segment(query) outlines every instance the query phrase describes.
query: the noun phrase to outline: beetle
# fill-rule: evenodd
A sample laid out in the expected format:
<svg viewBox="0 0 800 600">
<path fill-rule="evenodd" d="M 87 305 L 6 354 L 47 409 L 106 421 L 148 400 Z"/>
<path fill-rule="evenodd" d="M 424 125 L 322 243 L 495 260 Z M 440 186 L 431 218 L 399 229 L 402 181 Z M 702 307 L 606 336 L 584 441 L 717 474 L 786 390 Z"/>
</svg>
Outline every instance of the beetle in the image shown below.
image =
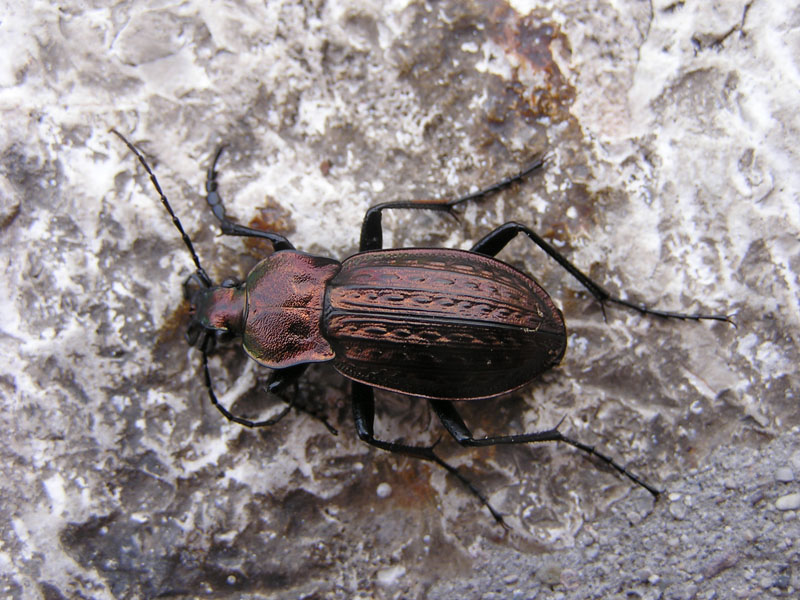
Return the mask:
<svg viewBox="0 0 800 600">
<path fill-rule="evenodd" d="M 197 267 L 183 286 L 193 314 L 186 338 L 200 349 L 204 379 L 210 401 L 227 419 L 250 428 L 274 425 L 292 408 L 291 400 L 278 416 L 257 422 L 233 414 L 216 399 L 207 359 L 218 338 L 240 338 L 245 351 L 254 361 L 273 370 L 267 388 L 277 393 L 298 380 L 309 364 L 328 361 L 351 382 L 352 409 L 357 435 L 366 443 L 387 451 L 434 462 L 456 477 L 484 504 L 498 523 L 505 524 L 501 515 L 466 477 L 436 454 L 433 446 L 415 446 L 374 437 L 375 387 L 425 399 L 450 435 L 462 446 L 482 446 L 561 441 L 595 457 L 657 497 L 660 491 L 593 447 L 563 435 L 557 427 L 539 432 L 474 438 L 454 403 L 497 397 L 527 385 L 540 374 L 558 364 L 565 353 L 567 336 L 563 314 L 545 290 L 530 276 L 494 257 L 514 238 L 522 233 L 580 282 L 602 306 L 615 304 L 660 318 L 733 322 L 728 315 L 690 314 L 658 310 L 614 296 L 582 272 L 543 238 L 527 226 L 511 221 L 491 231 L 468 251 L 436 248 L 383 249 L 381 215 L 387 209 L 430 210 L 451 213 L 456 206 L 500 191 L 545 166 L 541 156 L 519 173 L 479 191 L 452 200 L 383 202 L 368 209 L 362 222 L 359 252 L 341 261 L 297 251 L 285 236 L 236 224 L 227 217 L 217 185 L 217 166 L 223 147 L 216 152 L 206 175 L 206 199 L 224 234 L 267 239 L 275 251 L 255 265 L 243 280 L 227 279 L 216 286 L 201 265 L 198 255 L 142 153 L 118 131 L 111 129 L 140 161 Z"/>
</svg>

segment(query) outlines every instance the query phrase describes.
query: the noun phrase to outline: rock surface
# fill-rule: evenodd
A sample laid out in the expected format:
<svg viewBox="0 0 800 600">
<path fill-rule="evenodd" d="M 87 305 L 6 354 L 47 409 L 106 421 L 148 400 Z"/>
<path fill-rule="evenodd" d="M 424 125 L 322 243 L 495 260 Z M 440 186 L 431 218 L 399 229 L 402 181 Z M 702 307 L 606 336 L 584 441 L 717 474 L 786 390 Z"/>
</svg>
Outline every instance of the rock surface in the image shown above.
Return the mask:
<svg viewBox="0 0 800 600">
<path fill-rule="evenodd" d="M 718 598 L 793 597 L 800 587 L 797 509 L 798 479 L 775 474 L 800 472 L 798 377 L 800 226 L 797 90 L 800 86 L 800 10 L 778 0 L 716 2 L 612 0 L 382 2 L 370 0 L 158 3 L 46 2 L 8 3 L 0 27 L 4 56 L 0 64 L 0 306 L 0 422 L 2 426 L 0 591 L 7 598 Z M 379 452 L 358 441 L 351 423 L 346 383 L 328 366 L 311 367 L 297 394 L 338 427 L 337 438 L 307 414 L 293 413 L 271 430 L 254 432 L 226 422 L 207 402 L 196 351 L 186 348 L 181 284 L 193 270 L 189 255 L 133 155 L 108 131 L 115 126 L 145 150 L 211 277 L 242 276 L 269 247 L 221 237 L 203 198 L 204 170 L 221 142 L 220 189 L 233 219 L 284 233 L 303 251 L 341 258 L 356 252 L 363 211 L 378 201 L 462 194 L 514 173 L 539 152 L 548 151 L 547 171 L 450 217 L 396 211 L 384 218 L 386 246 L 428 245 L 466 248 L 493 228 L 511 219 L 531 225 L 611 291 L 667 309 L 733 314 L 736 324 L 666 322 L 610 307 L 607 321 L 585 290 L 532 245 L 516 240 L 500 257 L 537 277 L 564 311 L 570 336 L 563 364 L 512 397 L 472 404 L 463 410 L 476 435 L 536 431 L 563 421 L 564 432 L 599 447 L 666 492 L 659 502 L 571 450 L 559 447 L 463 449 L 444 438 L 438 449 L 488 494 L 511 526 L 505 533 L 459 484 L 432 466 Z M 271 414 L 281 407 L 256 388 L 267 376 L 233 346 L 215 354 L 211 367 L 223 401 L 238 412 Z M 429 445 L 443 433 L 422 401 L 381 394 L 377 426 L 384 437 Z"/>
</svg>

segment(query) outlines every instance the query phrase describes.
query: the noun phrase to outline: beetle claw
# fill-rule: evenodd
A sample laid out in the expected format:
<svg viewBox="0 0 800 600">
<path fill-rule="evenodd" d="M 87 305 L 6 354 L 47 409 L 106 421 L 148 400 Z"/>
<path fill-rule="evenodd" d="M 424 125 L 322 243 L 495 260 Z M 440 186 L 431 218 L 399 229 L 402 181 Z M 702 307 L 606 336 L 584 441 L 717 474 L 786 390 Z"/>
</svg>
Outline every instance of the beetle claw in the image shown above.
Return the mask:
<svg viewBox="0 0 800 600">
<path fill-rule="evenodd" d="M 557 432 L 565 420 L 567 416 L 565 413 L 565 416 L 564 414 L 554 428 L 553 426 L 553 428 L 552 431 Z"/>
</svg>

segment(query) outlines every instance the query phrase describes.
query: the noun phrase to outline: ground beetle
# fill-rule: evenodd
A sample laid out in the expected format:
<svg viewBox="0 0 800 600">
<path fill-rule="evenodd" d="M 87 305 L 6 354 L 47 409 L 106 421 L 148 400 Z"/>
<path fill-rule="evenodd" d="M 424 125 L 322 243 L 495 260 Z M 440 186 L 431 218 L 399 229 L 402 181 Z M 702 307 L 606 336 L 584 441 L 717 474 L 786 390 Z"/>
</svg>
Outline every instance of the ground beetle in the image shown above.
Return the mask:
<svg viewBox="0 0 800 600">
<path fill-rule="evenodd" d="M 613 296 L 579 270 L 544 239 L 524 225 L 510 222 L 492 231 L 467 251 L 435 248 L 382 249 L 381 214 L 385 209 L 412 209 L 451 212 L 454 207 L 502 189 L 543 166 L 541 157 L 520 173 L 487 188 L 450 201 L 391 201 L 368 208 L 361 227 L 360 252 L 342 261 L 301 253 L 282 235 L 238 225 L 227 218 L 217 187 L 217 164 L 223 148 L 218 150 L 207 173 L 207 200 L 224 234 L 270 240 L 275 252 L 257 264 L 242 282 L 231 278 L 216 286 L 205 272 L 191 242 L 141 152 L 116 130 L 111 130 L 137 155 L 198 268 L 183 286 L 193 314 L 186 337 L 201 350 L 205 383 L 211 402 L 227 419 L 252 428 L 276 424 L 290 409 L 293 401 L 276 417 L 256 422 L 232 414 L 216 400 L 208 367 L 208 355 L 219 337 L 239 337 L 247 353 L 258 363 L 273 369 L 267 388 L 276 393 L 297 380 L 310 363 L 331 361 L 337 370 L 352 381 L 352 406 L 356 429 L 361 440 L 388 451 L 435 462 L 451 473 L 476 495 L 501 525 L 504 521 L 482 493 L 456 469 L 434 453 L 434 446 L 413 446 L 374 438 L 374 387 L 427 399 L 447 431 L 463 446 L 483 446 L 537 442 L 564 442 L 597 458 L 658 497 L 659 491 L 592 447 L 565 436 L 556 427 L 547 431 L 474 439 L 453 402 L 491 398 L 519 388 L 562 360 L 567 338 L 563 316 L 545 290 L 529 276 L 494 258 L 519 232 L 527 236 L 590 291 L 602 307 L 611 302 L 657 317 L 732 322 L 728 316 L 678 313 L 655 310 Z"/>
</svg>

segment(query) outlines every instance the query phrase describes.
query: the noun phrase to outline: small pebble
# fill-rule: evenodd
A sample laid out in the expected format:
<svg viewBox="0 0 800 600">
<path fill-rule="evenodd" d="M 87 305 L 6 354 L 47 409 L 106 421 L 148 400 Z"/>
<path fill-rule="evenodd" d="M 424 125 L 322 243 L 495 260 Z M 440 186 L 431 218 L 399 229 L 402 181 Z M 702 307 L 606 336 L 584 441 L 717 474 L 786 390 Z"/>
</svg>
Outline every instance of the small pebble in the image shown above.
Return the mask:
<svg viewBox="0 0 800 600">
<path fill-rule="evenodd" d="M 399 583 L 406 573 L 406 568 L 398 565 L 396 566 L 388 567 L 380 570 L 377 574 L 377 580 L 378 584 L 384 587 L 388 587 L 393 586 Z"/>
<path fill-rule="evenodd" d="M 800 508 L 800 493 L 791 493 L 778 498 L 775 504 L 779 510 L 795 510 Z"/>
<path fill-rule="evenodd" d="M 378 485 L 376 491 L 378 498 L 386 498 L 390 496 L 392 492 L 392 489 L 390 484 L 383 482 Z"/>
<path fill-rule="evenodd" d="M 561 583 L 561 567 L 555 564 L 547 564 L 537 572 L 537 576 L 541 582 L 547 585 L 556 585 Z"/>
<path fill-rule="evenodd" d="M 681 520 L 685 519 L 687 512 L 687 506 L 682 502 L 678 501 L 676 502 L 671 502 L 669 506 L 669 511 L 672 516 L 676 519 Z"/>
<path fill-rule="evenodd" d="M 560 582 L 565 588 L 569 590 L 573 590 L 577 588 L 580 582 L 580 579 L 576 571 L 569 569 L 564 569 L 561 573 L 560 578 Z"/>
<path fill-rule="evenodd" d="M 794 474 L 791 468 L 787 467 L 782 467 L 777 469 L 775 473 L 775 477 L 777 481 L 786 483 L 794 481 Z"/>
<path fill-rule="evenodd" d="M 772 587 L 775 587 L 781 590 L 787 590 L 791 583 L 791 578 L 787 575 L 779 575 L 775 580 L 772 585 Z"/>
<path fill-rule="evenodd" d="M 791 459 L 790 459 L 792 464 L 796 470 L 800 471 L 800 452 L 797 452 L 792 455 Z"/>
<path fill-rule="evenodd" d="M 739 562 L 740 557 L 735 551 L 728 551 L 703 567 L 701 571 L 705 578 L 710 579 L 716 576 L 723 571 L 733 567 Z"/>
</svg>

